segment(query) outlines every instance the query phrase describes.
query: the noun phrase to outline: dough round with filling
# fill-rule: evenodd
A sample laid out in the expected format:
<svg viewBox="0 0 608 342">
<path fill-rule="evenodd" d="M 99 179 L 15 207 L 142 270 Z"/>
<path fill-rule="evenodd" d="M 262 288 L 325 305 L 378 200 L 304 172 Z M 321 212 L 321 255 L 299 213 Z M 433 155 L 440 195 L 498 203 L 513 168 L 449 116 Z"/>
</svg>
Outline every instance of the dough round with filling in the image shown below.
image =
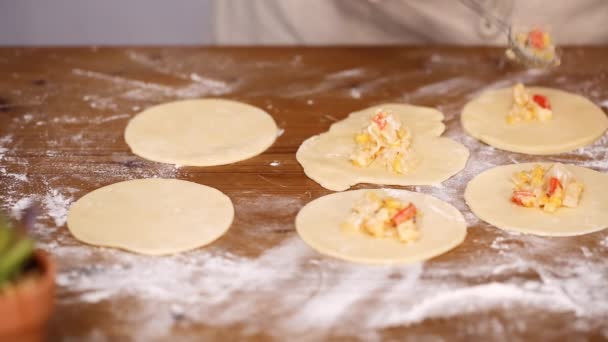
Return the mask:
<svg viewBox="0 0 608 342">
<path fill-rule="evenodd" d="M 231 200 L 217 189 L 191 182 L 172 179 L 140 179 L 117 183 L 100 188 L 80 198 L 69 210 L 67 223 L 70 231 L 77 239 L 88 244 L 119 248 L 142 254 L 155 255 L 173 254 L 197 248 L 208 244 L 222 236 L 229 228 L 233 220 L 234 210 Z"/>
<path fill-rule="evenodd" d="M 404 190 L 390 189 L 379 189 L 375 190 L 361 189 L 330 194 L 314 200 L 303 207 L 296 217 L 296 229 L 301 238 L 310 246 L 322 254 L 350 261 L 369 264 L 395 264 L 410 263 L 429 259 L 442 254 L 457 246 L 464 241 L 467 228 L 465 220 L 459 211 L 451 205 L 429 195 Z M 420 213 L 416 225 L 421 234 L 418 240 L 410 244 L 404 244 L 393 238 L 375 238 L 363 233 L 346 231 L 341 226 L 349 215 L 354 204 L 368 191 L 372 191 L 381 196 L 390 196 L 402 201 L 414 203 Z"/>
<path fill-rule="evenodd" d="M 473 213 L 482 220 L 501 229 L 544 236 L 574 236 L 598 231 L 608 227 L 608 175 L 589 169 L 572 165 L 565 165 L 573 174 L 576 179 L 584 184 L 584 190 L 578 207 L 574 208 L 560 207 L 553 213 L 547 213 L 540 209 L 522 207 L 511 202 L 513 187 L 511 178 L 514 173 L 524 170 L 530 170 L 536 165 L 541 165 L 549 167 L 552 163 L 523 163 L 495 167 L 478 175 L 468 183 L 465 192 L 465 200 Z"/>
<path fill-rule="evenodd" d="M 335 191 L 343 191 L 356 184 L 363 183 L 394 185 L 432 185 L 440 183 L 463 169 L 469 156 L 469 151 L 464 145 L 447 138 L 439 137 L 445 129 L 442 113 L 431 108 L 400 104 L 383 104 L 352 113 L 344 120 L 334 123 L 327 132 L 312 137 L 303 142 L 296 154 L 297 159 L 304 169 L 305 174 L 325 188 Z M 368 167 L 358 167 L 353 165 L 349 158 L 355 146 L 354 137 L 364 127 L 378 110 L 387 110 L 398 119 L 412 132 L 412 152 L 419 163 L 412 170 L 404 174 L 400 174 L 389 171 L 380 163 L 374 162 Z"/>
<path fill-rule="evenodd" d="M 461 121 L 464 130 L 473 137 L 494 147 L 509 151 L 529 154 L 542 155 L 567 152 L 590 144 L 602 136 L 608 126 L 608 120 L 602 110 L 585 97 L 555 89 L 540 87 L 527 87 L 529 93 L 544 95 L 549 99 L 553 113 L 552 119 L 544 122 L 535 121 L 527 122 L 507 123 L 506 118 L 512 106 L 512 88 L 507 88 L 485 92 L 477 98 L 466 104 L 462 112 Z"/>
<path fill-rule="evenodd" d="M 135 154 L 153 161 L 189 166 L 205 166 L 222 165 L 241 161 L 260 154 L 273 144 L 277 136 L 278 129 L 272 117 L 264 111 L 256 107 L 239 102 L 219 99 L 197 99 L 172 102 L 148 108 L 133 118 L 128 124 L 125 131 L 125 140 Z"/>
</svg>

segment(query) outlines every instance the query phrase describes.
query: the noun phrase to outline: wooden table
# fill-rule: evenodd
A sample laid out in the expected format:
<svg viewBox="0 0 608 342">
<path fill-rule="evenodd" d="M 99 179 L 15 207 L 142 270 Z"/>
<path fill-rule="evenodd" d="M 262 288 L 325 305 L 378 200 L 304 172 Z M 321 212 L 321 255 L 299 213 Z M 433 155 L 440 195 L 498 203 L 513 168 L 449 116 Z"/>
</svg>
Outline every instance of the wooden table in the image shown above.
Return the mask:
<svg viewBox="0 0 608 342">
<path fill-rule="evenodd" d="M 539 160 L 570 162 L 608 172 L 606 135 L 594 145 L 574 152 L 542 158 L 498 151 L 463 135 L 458 116 L 464 103 L 482 90 L 510 85 L 516 81 L 555 87 L 582 94 L 599 104 L 608 105 L 608 47 L 565 48 L 562 67 L 548 71 L 526 71 L 504 62 L 502 49 L 471 47 L 401 47 L 359 48 L 138 48 L 0 49 L 0 204 L 15 216 L 31 198 L 41 201 L 44 213 L 34 233 L 59 264 L 57 307 L 50 326 L 50 341 L 200 340 L 425 340 L 608 340 L 608 231 L 570 238 L 546 238 L 505 233 L 474 218 L 462 198 L 464 186 L 475 174 L 494 165 Z M 446 116 L 447 135 L 465 144 L 472 152 L 466 169 L 439 187 L 407 187 L 448 201 L 463 212 L 469 224 L 467 240 L 453 251 L 422 264 L 390 267 L 361 266 L 320 256 L 301 242 L 294 231 L 294 215 L 307 202 L 329 192 L 306 177 L 295 159 L 295 150 L 305 138 L 323 131 L 350 112 L 383 102 L 403 102 L 440 108 Z M 124 180 L 147 177 L 179 178 L 216 187 L 232 198 L 236 211 L 234 224 L 226 235 L 208 247 L 177 256 L 156 258 L 83 245 L 71 237 L 64 224 L 68 203 L 99 187 Z M 131 154 L 121 135 L 129 118 L 148 106 L 177 99 L 207 96 L 235 99 L 266 109 L 285 132 L 265 154 L 235 164 L 208 168 L 177 167 L 145 161 Z"/>
</svg>

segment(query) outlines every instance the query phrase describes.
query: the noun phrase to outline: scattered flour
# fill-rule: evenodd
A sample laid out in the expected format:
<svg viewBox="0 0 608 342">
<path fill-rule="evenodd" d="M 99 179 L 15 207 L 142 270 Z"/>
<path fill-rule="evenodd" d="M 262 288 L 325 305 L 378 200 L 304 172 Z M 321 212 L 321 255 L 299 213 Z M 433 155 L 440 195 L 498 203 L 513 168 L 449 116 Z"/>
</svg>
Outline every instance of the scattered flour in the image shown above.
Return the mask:
<svg viewBox="0 0 608 342">
<path fill-rule="evenodd" d="M 160 62 L 153 60 L 149 56 L 131 50 L 127 51 L 127 55 L 130 59 L 155 71 L 164 74 L 173 76 L 185 80 L 189 80 L 199 85 L 199 86 L 202 91 L 202 87 L 207 87 L 210 94 L 214 95 L 218 95 L 232 91 L 232 89 L 226 82 L 206 77 L 194 72 L 187 73 L 176 70 L 170 66 L 164 65 Z"/>
<path fill-rule="evenodd" d="M 340 121 L 337 118 L 329 114 L 325 114 L 323 117 L 328 120 L 334 122 Z"/>
<path fill-rule="evenodd" d="M 90 120 L 91 123 L 95 124 L 99 124 L 108 122 L 116 120 L 119 120 L 132 117 L 130 116 L 132 115 L 124 113 L 126 114 L 119 114 L 108 116 L 96 117 Z"/>
<path fill-rule="evenodd" d="M 100 80 L 108 82 L 116 86 L 120 86 L 125 88 L 125 92 L 120 97 L 132 100 L 146 100 L 164 98 L 194 98 L 209 95 L 221 95 L 232 91 L 231 87 L 220 81 L 213 81 L 205 80 L 199 76 L 200 80 L 181 87 L 172 87 L 159 84 L 130 79 L 118 76 L 113 76 L 99 72 L 74 68 L 71 73 L 78 76 Z"/>
<path fill-rule="evenodd" d="M 34 117 L 33 114 L 27 113 L 22 116 L 22 119 L 24 123 L 28 123 L 33 120 Z"/>
<path fill-rule="evenodd" d="M 22 218 L 23 211 L 27 208 L 34 202 L 34 198 L 32 197 L 24 197 L 19 200 L 12 206 L 11 211 L 11 216 L 16 219 L 18 220 Z"/>
<path fill-rule="evenodd" d="M 455 93 L 460 93 L 464 89 L 468 89 L 479 86 L 481 82 L 465 77 L 456 77 L 453 78 L 426 85 L 419 88 L 414 92 L 406 95 L 408 98 L 412 98 L 432 96 L 435 97 L 444 95 L 448 93 L 452 95 Z"/>
<path fill-rule="evenodd" d="M 131 114 L 125 114 L 106 115 L 102 115 L 93 117 L 83 116 L 78 116 L 64 115 L 53 118 L 51 121 L 54 124 L 101 124 L 112 121 L 117 120 L 123 119 L 131 117 Z"/>
<path fill-rule="evenodd" d="M 70 204 L 75 200 L 71 197 L 65 196 L 56 189 L 51 189 L 44 196 L 34 195 L 23 197 L 16 201 L 10 208 L 10 213 L 13 218 L 20 219 L 24 210 L 35 202 L 40 202 L 44 211 L 43 216 L 50 217 L 58 228 L 64 225 L 67 219 L 67 214 Z"/>
<path fill-rule="evenodd" d="M 166 340 L 179 327 L 208 326 L 234 330 L 242 340 L 262 332 L 277 340 L 315 341 L 342 335 L 345 339 L 382 340 L 382 331 L 399 326 L 413 326 L 411 339 L 417 340 L 416 324 L 431 320 L 458 317 L 458 330 L 485 340 L 521 339 L 539 336 L 535 326 L 542 325 L 544 319 L 567 313 L 579 332 L 604 330 L 608 311 L 608 264 L 604 261 L 608 246 L 608 233 L 603 232 L 588 236 L 584 247 L 559 239 L 507 233 L 487 226 L 472 214 L 462 199 L 463 186 L 476 174 L 493 166 L 515 161 L 528 162 L 526 156 L 500 152 L 481 144 L 459 131 L 458 112 L 463 100 L 481 90 L 510 85 L 514 80 L 535 81 L 545 76 L 544 72 L 530 71 L 508 75 L 483 88 L 476 79 L 454 77 L 428 84 L 407 94 L 413 102 L 437 95 L 467 94 L 442 105 L 449 135 L 471 149 L 471 157 L 465 170 L 438 187 L 416 187 L 417 191 L 428 193 L 455 205 L 474 228 L 470 229 L 465 253 L 459 247 L 450 257 L 406 266 L 373 267 L 348 263 L 320 256 L 301 241 L 294 233 L 293 215 L 313 197 L 310 190 L 297 196 L 263 195 L 249 189 L 230 195 L 235 205 L 235 225 L 225 238 L 247 245 L 247 249 L 228 250 L 223 240 L 201 249 L 169 257 L 141 256 L 113 249 L 86 246 L 74 240 L 65 228 L 67 211 L 74 199 L 97 187 L 124 180 L 151 177 L 174 178 L 180 175 L 180 167 L 144 161 L 126 152 L 114 152 L 109 163 L 97 168 L 76 164 L 51 164 L 56 168 L 69 166 L 70 183 L 82 185 L 80 189 L 61 187 L 65 180 L 49 176 L 24 160 L 12 158 L 23 154 L 14 137 L 19 137 L 21 124 L 33 121 L 34 117 L 24 118 L 9 128 L 12 135 L 0 137 L 0 205 L 17 219 L 31 202 L 38 201 L 43 212 L 34 232 L 42 247 L 52 253 L 58 261 L 58 310 L 99 310 L 99 317 L 130 328 L 128 340 Z M 98 95 L 79 94 L 93 108 L 120 112 L 138 111 L 146 105 L 134 101 L 226 94 L 235 89 L 232 85 L 191 72 L 176 71 L 133 51 L 129 58 L 156 71 L 177 77 L 185 83 L 177 88 L 81 69 L 72 69 L 72 75 L 107 82 L 112 93 Z M 121 135 L 102 137 L 91 135 L 107 122 L 128 119 L 132 114 L 113 114 L 88 118 L 64 114 L 39 122 L 50 130 L 69 124 L 83 125 L 83 131 L 58 142 L 49 141 L 45 154 L 54 157 L 66 155 L 58 146 L 76 147 L 90 134 L 102 147 L 106 139 L 119 139 Z M 368 76 L 369 70 L 353 68 L 327 76 L 327 83 L 308 91 L 295 86 L 284 96 L 296 96 L 337 89 L 353 98 L 382 86 L 400 84 L 409 77 L 420 77 L 418 70 L 410 75 L 371 78 L 356 88 L 349 88 L 353 78 Z M 607 137 L 603 137 L 598 143 L 575 152 L 582 164 L 604 172 L 608 171 Z M 99 328 L 99 322 L 79 321 L 79 331 L 65 332 L 74 340 L 110 341 L 114 338 Z M 433 54 L 429 62 L 439 68 L 460 67 L 471 62 L 464 58 Z M 127 298 L 130 307 L 103 304 Z M 553 158 L 557 160 L 573 157 L 565 154 Z M 273 159 L 269 166 L 280 166 L 281 162 Z M 302 56 L 295 56 L 294 63 L 301 64 Z M 336 121 L 335 116 L 325 115 L 324 119 Z M 346 92 L 342 89 L 357 89 L 360 93 Z M 597 83 L 590 84 L 584 89 L 592 89 Z"/>
<path fill-rule="evenodd" d="M 201 76 L 195 73 L 190 73 L 190 79 L 200 85 L 206 86 L 210 89 L 214 89 L 215 94 L 213 95 L 218 95 L 222 93 L 227 92 L 230 90 L 226 83 L 222 81 L 216 80 Z"/>
<path fill-rule="evenodd" d="M 118 106 L 111 97 L 103 97 L 96 95 L 83 95 L 83 101 L 87 102 L 91 108 L 102 110 L 117 110 Z"/>
<path fill-rule="evenodd" d="M 70 301 L 95 304 L 106 300 L 129 297 L 144 306 L 134 313 L 123 312 L 118 308 L 111 314 L 126 321 L 137 319 L 136 340 L 153 333 L 168 337 L 173 326 L 183 323 L 231 327 L 238 323 L 247 333 L 266 332 L 278 339 L 288 336 L 296 340 L 319 340 L 336 333 L 346 336 L 370 337 L 369 333 L 394 326 L 413 325 L 426 320 L 488 313 L 498 308 L 510 309 L 524 306 L 546 314 L 570 312 L 591 327 L 600 325 L 608 311 L 608 303 L 594 303 L 607 293 L 604 287 L 608 268 L 601 260 L 581 266 L 574 260 L 565 267 L 562 263 L 573 256 L 568 254 L 559 255 L 557 265 L 525 261 L 517 267 L 501 267 L 499 272 L 486 273 L 505 263 L 519 263 L 526 258 L 521 255 L 524 247 L 510 248 L 500 247 L 504 253 L 478 266 L 466 261 L 424 265 L 420 263 L 407 266 L 368 267 L 321 258 L 294 235 L 253 258 L 239 256 L 213 248 L 162 258 L 140 256 L 115 250 L 82 246 L 54 247 L 51 251 L 63 260 L 74 260 L 58 275 L 57 282 L 67 305 Z M 267 208 L 285 207 L 287 211 L 297 210 L 297 204 L 266 198 L 254 208 L 248 208 L 248 214 L 261 213 Z M 502 236 L 502 243 L 523 242 L 531 253 L 548 253 L 556 251 L 559 244 L 545 243 L 530 250 L 525 236 L 517 238 Z M 473 285 L 467 284 L 466 278 L 487 276 L 503 279 L 507 274 L 516 280 L 509 282 L 495 280 Z M 540 278 L 519 282 L 517 274 L 527 274 L 531 270 Z M 106 260 L 103 265 L 86 262 L 94 259 L 100 255 Z M 512 323 L 523 324 L 530 323 L 512 316 Z M 258 311 L 262 303 L 266 304 L 262 317 Z M 162 329 L 158 329 L 158 322 L 163 322 Z M 280 292 L 288 287 L 289 293 Z M 353 326 L 347 322 L 359 322 Z"/>
<path fill-rule="evenodd" d="M 47 210 L 48 214 L 53 220 L 56 226 L 59 227 L 63 226 L 67 220 L 67 215 L 70 204 L 75 200 L 71 197 L 66 197 L 56 189 L 51 189 L 43 198 L 42 203 Z"/>
<path fill-rule="evenodd" d="M 478 88 L 478 89 L 469 96 L 469 99 L 477 96 L 485 91 L 502 88 L 509 87 L 513 85 L 518 82 L 526 84 L 533 84 L 541 80 L 548 75 L 550 71 L 539 69 L 531 69 L 519 72 L 518 72 L 496 80 L 495 81 Z"/>
<path fill-rule="evenodd" d="M 593 256 L 593 254 L 587 247 L 583 246 L 582 248 L 581 246 L 581 251 L 585 257 L 589 258 Z"/>
<path fill-rule="evenodd" d="M 13 136 L 11 135 L 5 135 L 7 136 L 0 137 L 0 162 L 4 157 L 4 156 L 8 150 L 8 149 L 6 146 L 13 141 Z"/>
<path fill-rule="evenodd" d="M 336 72 L 329 74 L 326 78 L 331 80 L 332 79 L 351 78 L 356 77 L 360 77 L 364 75 L 365 75 L 365 69 L 361 68 L 352 68 L 354 69 L 349 69 Z"/>
<path fill-rule="evenodd" d="M 7 173 L 4 175 L 11 177 L 12 177 L 22 182 L 27 182 L 28 180 L 28 178 L 26 174 L 19 174 L 11 173 Z"/>
</svg>

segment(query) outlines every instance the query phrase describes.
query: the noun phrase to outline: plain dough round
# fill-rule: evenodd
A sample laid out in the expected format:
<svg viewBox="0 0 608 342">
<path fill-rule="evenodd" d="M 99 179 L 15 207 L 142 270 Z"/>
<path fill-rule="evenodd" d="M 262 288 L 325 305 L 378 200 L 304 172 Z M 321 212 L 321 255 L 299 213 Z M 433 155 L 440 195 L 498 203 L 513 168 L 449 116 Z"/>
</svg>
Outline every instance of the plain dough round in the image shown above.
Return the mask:
<svg viewBox="0 0 608 342">
<path fill-rule="evenodd" d="M 325 188 L 335 191 L 343 191 L 356 184 L 361 183 L 400 185 L 432 185 L 440 183 L 452 176 L 464 168 L 469 155 L 468 149 L 459 143 L 447 138 L 439 137 L 443 132 L 445 127 L 442 121 L 444 117 L 442 113 L 431 108 L 400 104 L 383 104 L 350 114 L 347 118 L 332 125 L 328 132 L 312 137 L 303 142 L 296 154 L 297 161 L 303 166 L 305 174 Z M 386 170 L 382 164 L 374 163 L 368 168 L 355 167 L 348 159 L 354 148 L 353 136 L 366 126 L 371 116 L 379 109 L 389 110 L 407 127 L 411 130 L 413 137 L 412 148 L 420 163 L 411 171 L 403 176 Z"/>
<path fill-rule="evenodd" d="M 451 205 L 429 195 L 404 190 L 388 189 L 367 190 L 363 189 L 330 194 L 314 200 L 303 207 L 296 217 L 296 229 L 301 238 L 310 246 L 322 254 L 350 261 L 371 264 L 395 264 L 410 263 L 429 259 L 444 253 L 457 246 L 464 241 L 467 229 L 465 220 L 459 211 Z M 368 190 L 384 196 L 388 195 L 404 201 L 414 203 L 421 213 L 417 225 L 421 233 L 420 239 L 412 244 L 406 245 L 394 239 L 377 239 L 361 233 L 343 231 L 341 225 L 350 213 L 355 202 L 361 198 Z"/>
<path fill-rule="evenodd" d="M 523 163 L 495 167 L 480 174 L 470 181 L 465 190 L 465 201 L 476 216 L 488 223 L 504 230 L 548 236 L 574 236 L 598 231 L 608 227 L 608 175 L 589 169 L 572 165 L 565 165 L 585 187 L 581 200 L 577 208 L 559 208 L 553 215 L 534 208 L 525 208 L 514 204 L 510 202 L 513 186 L 510 178 L 515 172 L 532 169 L 536 165 L 552 165 L 548 163 Z"/>
<path fill-rule="evenodd" d="M 70 232 L 80 241 L 94 245 L 120 248 L 142 254 L 157 255 L 173 254 L 197 248 L 208 244 L 222 236 L 229 228 L 233 220 L 234 210 L 231 200 L 217 189 L 191 182 L 172 179 L 141 179 L 117 183 L 98 189 L 82 197 L 70 208 L 67 222 Z"/>
<path fill-rule="evenodd" d="M 512 88 L 506 88 L 487 92 L 465 105 L 461 117 L 462 126 L 466 132 L 475 138 L 497 148 L 509 151 L 530 154 L 543 155 L 567 152 L 590 144 L 602 136 L 608 126 L 608 120 L 602 110 L 584 97 L 559 90 L 540 87 L 529 87 L 528 90 L 532 93 L 548 96 L 553 109 L 553 118 L 546 122 L 521 122 L 509 125 L 505 120 L 512 106 Z"/>
<path fill-rule="evenodd" d="M 125 140 L 135 154 L 150 160 L 187 166 L 205 166 L 222 165 L 241 161 L 260 154 L 273 144 L 277 136 L 278 129 L 272 117 L 264 111 L 253 106 L 239 102 L 219 99 L 198 99 L 172 102 L 148 108 L 133 118 L 126 127 Z"/>
</svg>

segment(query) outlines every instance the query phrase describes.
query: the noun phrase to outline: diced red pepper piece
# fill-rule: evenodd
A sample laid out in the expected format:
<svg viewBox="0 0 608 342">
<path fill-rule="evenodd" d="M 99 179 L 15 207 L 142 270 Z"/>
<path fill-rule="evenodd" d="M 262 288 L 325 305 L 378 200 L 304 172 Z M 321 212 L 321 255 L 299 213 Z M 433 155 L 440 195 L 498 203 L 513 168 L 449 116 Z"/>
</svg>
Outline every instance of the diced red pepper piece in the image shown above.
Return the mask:
<svg viewBox="0 0 608 342">
<path fill-rule="evenodd" d="M 533 95 L 533 101 L 537 103 L 540 106 L 545 109 L 551 109 L 551 106 L 549 101 L 547 97 L 543 95 L 538 94 L 534 94 L 536 95 Z"/>
<path fill-rule="evenodd" d="M 415 206 L 414 205 L 410 203 L 407 207 L 404 208 L 399 211 L 393 216 L 392 220 L 395 225 L 398 225 L 413 218 L 416 214 L 417 211 Z"/>
<path fill-rule="evenodd" d="M 384 129 L 387 123 L 386 120 L 386 114 L 383 112 L 378 112 L 372 119 L 372 121 L 376 123 L 382 131 L 383 128 Z"/>
<path fill-rule="evenodd" d="M 544 33 L 542 30 L 538 29 L 533 29 L 535 30 L 530 31 L 528 35 L 528 40 L 529 44 L 535 48 L 539 49 L 543 49 L 545 46 L 544 37 Z"/>
<path fill-rule="evenodd" d="M 525 198 L 534 197 L 536 196 L 531 192 L 527 191 L 515 191 L 512 196 L 511 200 L 512 202 L 521 206 L 525 206 L 523 202 L 524 197 Z"/>
<path fill-rule="evenodd" d="M 562 189 L 562 185 L 558 178 L 554 177 L 553 176 L 550 180 L 548 195 L 551 196 L 554 194 L 558 187 Z"/>
</svg>

